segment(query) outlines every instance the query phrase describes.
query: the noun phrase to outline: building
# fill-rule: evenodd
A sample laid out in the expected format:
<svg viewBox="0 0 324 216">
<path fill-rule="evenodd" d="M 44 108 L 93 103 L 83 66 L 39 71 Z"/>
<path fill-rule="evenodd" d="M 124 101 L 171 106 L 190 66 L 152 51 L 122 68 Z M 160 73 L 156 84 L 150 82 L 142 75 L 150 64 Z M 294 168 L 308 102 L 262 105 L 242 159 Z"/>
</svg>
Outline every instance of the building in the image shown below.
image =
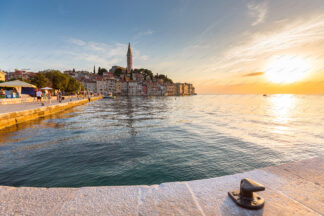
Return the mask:
<svg viewBox="0 0 324 216">
<path fill-rule="evenodd" d="M 174 96 L 176 93 L 176 89 L 174 84 L 167 84 L 166 89 L 166 96 Z"/>
<path fill-rule="evenodd" d="M 175 94 L 178 96 L 184 95 L 184 84 L 182 83 L 176 83 L 175 86 Z"/>
<path fill-rule="evenodd" d="M 132 53 L 130 45 L 130 43 L 128 44 L 127 59 L 127 73 L 131 73 L 132 69 L 133 69 L 132 66 Z"/>
<path fill-rule="evenodd" d="M 137 82 L 133 80 L 132 80 L 128 82 L 128 96 L 136 96 L 137 94 Z"/>
<path fill-rule="evenodd" d="M 121 81 L 118 79 L 117 78 L 115 85 L 115 95 L 121 95 L 121 91 L 122 85 Z"/>
<path fill-rule="evenodd" d="M 190 95 L 189 92 L 189 84 L 185 83 L 184 86 L 183 95 Z"/>
<path fill-rule="evenodd" d="M 128 95 L 128 82 L 126 81 L 121 81 L 121 95 L 126 96 Z"/>
<path fill-rule="evenodd" d="M 96 83 L 96 87 L 97 93 L 102 94 L 102 95 L 106 94 L 106 85 L 105 81 L 101 80 L 97 80 Z"/>
<path fill-rule="evenodd" d="M 25 80 L 29 80 L 30 77 L 36 74 L 32 72 L 28 72 L 25 70 L 14 69 L 16 70 L 13 72 L 9 72 L 8 71 L 6 80 L 14 80 L 18 79 Z"/>
<path fill-rule="evenodd" d="M 82 82 L 83 85 L 86 91 L 93 93 L 97 93 L 97 83 L 92 81 L 88 82 Z"/>
<path fill-rule="evenodd" d="M 116 87 L 116 83 L 115 79 L 109 79 L 107 80 L 106 81 L 106 94 L 115 94 L 116 89 L 115 85 Z"/>
<path fill-rule="evenodd" d="M 0 81 L 6 81 L 6 73 L 0 70 Z"/>
<path fill-rule="evenodd" d="M 142 83 L 137 83 L 136 96 L 141 96 L 142 94 Z"/>
</svg>

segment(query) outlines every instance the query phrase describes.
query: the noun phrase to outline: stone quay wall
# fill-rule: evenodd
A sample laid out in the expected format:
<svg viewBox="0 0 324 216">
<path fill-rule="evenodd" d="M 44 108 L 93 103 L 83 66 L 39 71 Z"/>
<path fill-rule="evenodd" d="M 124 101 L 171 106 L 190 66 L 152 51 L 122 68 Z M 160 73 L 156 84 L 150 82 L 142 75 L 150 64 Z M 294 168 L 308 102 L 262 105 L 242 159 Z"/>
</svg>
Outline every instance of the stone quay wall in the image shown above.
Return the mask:
<svg viewBox="0 0 324 216">
<path fill-rule="evenodd" d="M 0 129 L 21 123 L 49 115 L 60 112 L 73 107 L 87 103 L 88 103 L 88 99 L 79 99 L 81 100 L 71 101 L 67 102 L 49 106 L 46 106 L 38 108 L 20 111 L 0 114 Z M 92 97 L 90 101 L 94 101 L 102 98 L 101 96 L 99 97 Z"/>
</svg>

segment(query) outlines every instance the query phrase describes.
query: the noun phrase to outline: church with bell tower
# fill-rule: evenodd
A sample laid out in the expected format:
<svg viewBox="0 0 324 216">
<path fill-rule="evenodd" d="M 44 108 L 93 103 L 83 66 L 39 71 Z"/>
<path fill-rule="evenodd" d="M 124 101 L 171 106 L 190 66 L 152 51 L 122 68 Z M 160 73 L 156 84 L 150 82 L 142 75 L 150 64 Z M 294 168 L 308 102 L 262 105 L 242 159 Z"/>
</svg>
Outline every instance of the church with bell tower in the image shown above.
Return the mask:
<svg viewBox="0 0 324 216">
<path fill-rule="evenodd" d="M 128 44 L 127 59 L 127 74 L 130 74 L 133 68 L 132 67 L 132 53 L 130 45 L 130 43 Z"/>
</svg>

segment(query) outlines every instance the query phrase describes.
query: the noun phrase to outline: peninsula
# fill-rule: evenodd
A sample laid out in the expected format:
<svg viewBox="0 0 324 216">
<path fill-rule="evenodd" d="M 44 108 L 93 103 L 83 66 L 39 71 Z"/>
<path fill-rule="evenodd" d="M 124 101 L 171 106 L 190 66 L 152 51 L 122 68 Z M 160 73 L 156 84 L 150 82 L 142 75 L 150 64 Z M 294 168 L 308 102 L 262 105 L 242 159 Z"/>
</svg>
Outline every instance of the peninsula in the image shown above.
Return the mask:
<svg viewBox="0 0 324 216">
<path fill-rule="evenodd" d="M 140 69 L 133 69 L 133 56 L 130 44 L 129 42 L 126 58 L 127 56 L 127 67 L 116 66 L 112 66 L 110 70 L 100 67 L 93 66 L 93 72 L 85 71 L 76 71 L 75 69 L 63 71 L 63 74 L 56 70 L 46 70 L 35 73 L 17 69 L 13 72 L 1 72 L 6 75 L 4 81 L 9 81 L 18 79 L 35 85 L 39 88 L 49 86 L 55 89 L 60 89 L 66 92 L 73 93 L 77 92 L 81 90 L 85 90 L 92 95 L 99 94 L 103 95 L 126 96 L 178 96 L 195 95 L 195 87 L 190 83 L 174 83 L 167 75 L 161 74 L 153 74 L 151 70 L 142 68 Z"/>
</svg>

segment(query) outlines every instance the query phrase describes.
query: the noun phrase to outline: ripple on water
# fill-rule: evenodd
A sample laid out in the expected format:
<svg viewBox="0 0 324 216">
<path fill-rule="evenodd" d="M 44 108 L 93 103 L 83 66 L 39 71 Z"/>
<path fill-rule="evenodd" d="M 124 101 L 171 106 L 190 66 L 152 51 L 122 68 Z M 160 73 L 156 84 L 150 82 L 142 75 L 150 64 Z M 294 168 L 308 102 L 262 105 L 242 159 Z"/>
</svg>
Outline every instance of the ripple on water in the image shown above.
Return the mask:
<svg viewBox="0 0 324 216">
<path fill-rule="evenodd" d="M 236 173 L 289 161 L 293 161 L 324 154 L 323 138 L 324 130 L 323 111 L 324 96 L 312 96 L 276 95 L 265 97 L 254 95 L 203 95 L 190 97 L 120 98 L 113 100 L 102 100 L 78 107 L 66 112 L 22 124 L 0 131 L 0 184 L 20 186 L 70 187 L 108 185 L 155 184 L 171 181 L 180 181 L 207 178 Z"/>
</svg>

